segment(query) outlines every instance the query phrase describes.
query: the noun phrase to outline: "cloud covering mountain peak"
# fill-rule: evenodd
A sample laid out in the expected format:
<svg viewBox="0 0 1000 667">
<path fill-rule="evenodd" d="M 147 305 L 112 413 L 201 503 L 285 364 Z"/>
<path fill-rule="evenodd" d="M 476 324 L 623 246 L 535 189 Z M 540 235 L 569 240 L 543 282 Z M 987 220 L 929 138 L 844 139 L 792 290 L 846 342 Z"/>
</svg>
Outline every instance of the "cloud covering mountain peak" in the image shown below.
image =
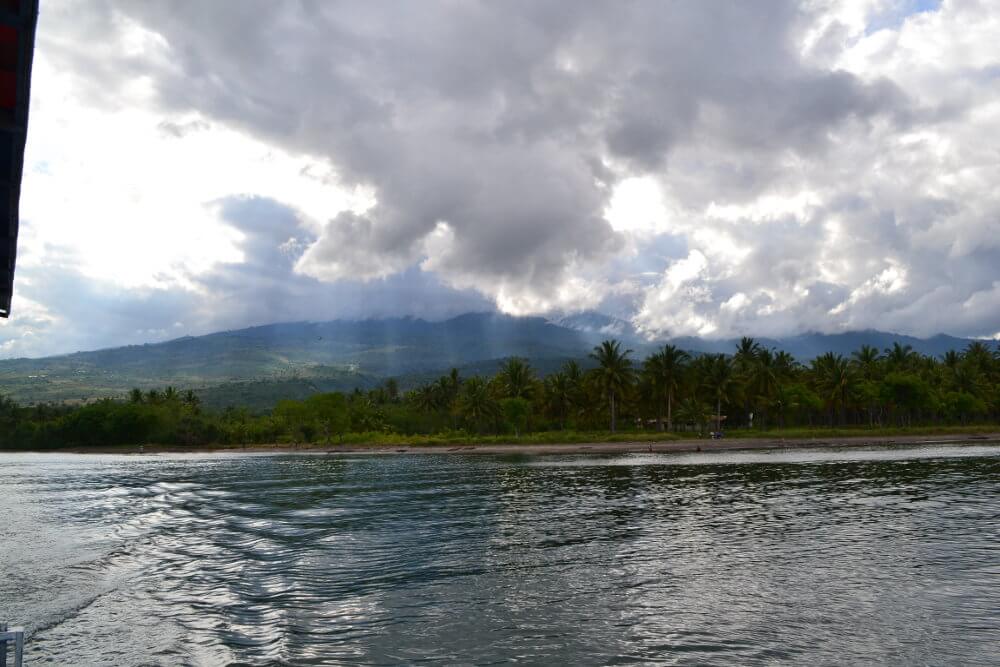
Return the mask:
<svg viewBox="0 0 1000 667">
<path fill-rule="evenodd" d="M 399 312 L 445 315 L 485 306 L 514 314 L 554 314 L 596 309 L 623 317 L 648 335 L 779 335 L 876 327 L 922 334 L 992 335 L 1000 331 L 1000 202 L 994 185 L 1000 173 L 999 13 L 986 2 L 952 1 L 923 12 L 903 1 L 727 3 L 620 2 L 381 3 L 160 2 L 88 3 L 46 2 L 39 29 L 39 124 L 80 123 L 55 101 L 138 122 L 118 123 L 116 143 L 156 126 L 150 161 L 168 146 L 219 175 L 170 188 L 170 182 L 128 184 L 146 207 L 120 210 L 118 228 L 164 223 L 133 217 L 164 197 L 189 202 L 178 217 L 202 219 L 204 258 L 181 245 L 149 276 L 136 267 L 138 289 L 119 290 L 101 269 L 70 258 L 57 270 L 96 281 L 88 294 L 93 312 L 127 303 L 122 320 L 93 334 L 128 343 L 139 312 L 158 329 L 179 322 L 192 332 L 298 316 L 332 317 Z M 65 183 L 68 157 L 35 141 L 33 159 L 49 168 L 26 185 L 28 241 L 22 290 L 36 318 L 8 325 L 10 353 L 33 350 L 22 335 L 71 316 L 67 295 L 51 290 L 53 240 L 45 230 L 59 210 L 31 200 Z M 79 224 L 107 227 L 96 201 Z"/>
</svg>

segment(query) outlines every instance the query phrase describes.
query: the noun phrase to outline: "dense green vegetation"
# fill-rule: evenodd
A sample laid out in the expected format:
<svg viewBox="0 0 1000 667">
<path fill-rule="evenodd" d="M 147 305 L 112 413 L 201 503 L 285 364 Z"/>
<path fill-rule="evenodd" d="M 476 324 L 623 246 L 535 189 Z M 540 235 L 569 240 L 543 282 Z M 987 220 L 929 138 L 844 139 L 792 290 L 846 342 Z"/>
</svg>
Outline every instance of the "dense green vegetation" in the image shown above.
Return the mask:
<svg viewBox="0 0 1000 667">
<path fill-rule="evenodd" d="M 302 398 L 314 392 L 350 391 L 355 387 L 370 389 L 391 376 L 410 386 L 443 368 L 488 365 L 490 361 L 518 355 L 542 362 L 584 354 L 594 342 L 581 333 L 551 324 L 541 318 L 516 318 L 485 313 L 463 315 L 440 323 L 407 318 L 358 321 L 310 322 L 275 324 L 156 343 L 83 352 L 40 359 L 0 359 L 0 385 L 2 392 L 24 404 L 52 402 L 84 403 L 94 399 L 120 397 L 135 386 L 145 391 L 171 386 L 195 389 L 207 409 L 234 405 L 271 409 L 280 398 Z M 467 376 L 482 371 L 470 367 Z"/>
<path fill-rule="evenodd" d="M 828 352 L 803 365 L 787 353 L 764 347 L 745 337 L 731 354 L 691 355 L 669 344 L 640 360 L 617 341 L 605 341 L 593 349 L 586 369 L 573 360 L 543 378 L 523 358 L 509 358 L 494 375 L 463 377 L 458 370 L 404 393 L 393 378 L 368 391 L 317 393 L 300 400 L 284 399 L 267 413 L 252 413 L 244 408 L 205 410 L 195 391 L 133 389 L 127 400 L 103 399 L 83 406 L 36 405 L 23 407 L 0 396 L 0 448 L 41 448 L 151 443 L 179 445 L 227 444 L 387 442 L 460 442 L 472 440 L 579 441 L 672 437 L 671 433 L 694 433 L 738 429 L 742 435 L 764 433 L 777 428 L 782 433 L 844 433 L 828 429 L 943 427 L 1000 422 L 1000 350 L 978 341 L 934 359 L 898 343 L 882 351 L 865 345 L 847 357 Z"/>
<path fill-rule="evenodd" d="M 148 344 L 74 353 L 38 359 L 0 359 L 0 392 L 26 406 L 41 403 L 88 403 L 101 398 L 121 398 L 134 386 L 146 391 L 172 386 L 195 390 L 205 411 L 221 410 L 233 404 L 255 412 L 269 411 L 282 399 L 302 400 L 318 392 L 351 392 L 356 386 L 368 392 L 392 376 L 407 390 L 434 379 L 442 369 L 457 367 L 463 376 L 494 375 L 504 360 L 515 356 L 530 359 L 537 375 L 550 376 L 569 358 L 591 363 L 586 354 L 607 336 L 602 331 L 615 331 L 623 347 L 635 350 L 633 358 L 642 358 L 653 352 L 657 344 L 643 338 L 626 322 L 594 313 L 584 313 L 554 322 L 539 317 L 515 317 L 492 313 L 470 313 L 436 323 L 410 318 L 350 321 L 281 323 Z M 944 336 L 920 339 L 872 330 L 829 335 L 811 333 L 787 338 L 758 341 L 765 347 L 786 350 L 801 359 L 811 359 L 827 350 L 846 355 L 866 343 L 884 349 L 897 341 L 936 357 L 952 349 L 962 349 L 972 341 Z M 693 354 L 730 353 L 738 341 L 683 338 L 673 342 Z"/>
</svg>

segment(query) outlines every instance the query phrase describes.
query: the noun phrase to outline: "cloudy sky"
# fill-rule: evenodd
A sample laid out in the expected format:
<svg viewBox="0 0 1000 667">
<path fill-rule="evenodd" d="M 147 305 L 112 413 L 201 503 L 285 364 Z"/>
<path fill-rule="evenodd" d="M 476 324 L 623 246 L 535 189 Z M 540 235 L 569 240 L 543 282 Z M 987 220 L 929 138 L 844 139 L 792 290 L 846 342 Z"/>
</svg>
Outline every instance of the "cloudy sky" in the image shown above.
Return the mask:
<svg viewBox="0 0 1000 667">
<path fill-rule="evenodd" d="M 805 2 L 521 1 L 354 2 L 43 0 L 38 28 L 13 317 L 0 323 L 0 357 L 31 356 L 147 341 L 276 321 L 411 314 L 435 319 L 472 310 L 548 315 L 593 309 L 629 319 L 650 335 L 770 335 L 875 328 L 917 334 L 999 335 L 1000 323 L 1000 8 L 991 0 L 813 0 Z"/>
</svg>

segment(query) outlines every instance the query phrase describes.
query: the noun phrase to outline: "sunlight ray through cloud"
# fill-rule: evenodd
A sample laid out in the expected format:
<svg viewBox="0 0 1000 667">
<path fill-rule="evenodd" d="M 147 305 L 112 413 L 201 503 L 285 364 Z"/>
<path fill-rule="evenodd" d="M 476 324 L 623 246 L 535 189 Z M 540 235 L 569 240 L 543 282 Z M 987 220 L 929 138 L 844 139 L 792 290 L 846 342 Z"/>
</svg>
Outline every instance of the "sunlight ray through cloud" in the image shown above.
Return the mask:
<svg viewBox="0 0 1000 667">
<path fill-rule="evenodd" d="M 653 335 L 681 332 L 720 337 L 750 330 L 780 334 L 878 327 L 925 335 L 941 332 L 988 337 L 1000 326 L 996 309 L 960 306 L 990 302 L 1000 251 L 1000 151 L 994 138 L 1000 130 L 1000 17 L 987 3 L 886 0 L 776 2 L 767 13 L 748 7 L 640 2 L 618 7 L 557 2 L 540 6 L 362 5 L 298 8 L 265 2 L 101 5 L 54 0 L 42 5 L 23 196 L 19 294 L 48 310 L 52 323 L 4 322 L 3 339 L 56 327 L 72 313 L 71 292 L 54 286 L 86 279 L 91 299 L 110 299 L 129 314 L 122 330 L 105 333 L 109 345 L 145 329 L 142 304 L 163 300 L 162 332 L 181 320 L 194 331 L 260 321 L 269 305 L 289 318 L 322 318 L 385 312 L 389 287 L 419 275 L 428 292 L 400 314 L 451 312 L 471 302 L 516 315 L 552 315 L 607 308 Z M 225 218 L 226 201 L 267 201 L 250 223 Z M 697 265 L 697 275 L 679 282 L 671 273 Z M 35 351 L 63 349 L 58 337 Z M 259 305 L 244 301 L 252 293 L 267 295 Z M 224 317 L 211 301 L 228 302 Z"/>
</svg>

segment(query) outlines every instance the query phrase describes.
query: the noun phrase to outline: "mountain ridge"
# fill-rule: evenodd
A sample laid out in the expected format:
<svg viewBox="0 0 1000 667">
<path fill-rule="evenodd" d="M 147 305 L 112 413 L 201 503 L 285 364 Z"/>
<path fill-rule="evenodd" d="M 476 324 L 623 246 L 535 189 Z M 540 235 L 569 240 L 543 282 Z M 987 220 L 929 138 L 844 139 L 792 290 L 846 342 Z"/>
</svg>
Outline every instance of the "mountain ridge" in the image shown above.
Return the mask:
<svg viewBox="0 0 1000 667">
<path fill-rule="evenodd" d="M 368 386 L 384 377 L 421 377 L 453 367 L 493 367 L 498 360 L 518 355 L 540 363 L 540 368 L 551 368 L 556 360 L 585 358 L 594 345 L 609 337 L 617 337 L 641 359 L 665 340 L 647 341 L 627 321 L 592 312 L 551 320 L 541 317 L 517 317 L 496 313 L 467 313 L 445 320 L 431 321 L 416 317 L 347 320 L 280 322 L 195 336 L 182 336 L 168 341 L 76 352 L 34 359 L 26 358 L 0 360 L 0 392 L 26 402 L 78 400 L 121 395 L 133 386 L 148 388 L 170 384 L 193 388 L 243 382 L 321 381 L 324 387 Z M 923 354 L 939 355 L 950 349 L 963 349 L 971 340 L 940 334 L 926 339 L 874 330 L 833 334 L 805 333 L 785 338 L 755 338 L 763 346 L 786 350 L 803 362 L 828 351 L 846 355 L 866 343 L 881 350 L 897 341 Z M 737 339 L 671 338 L 672 343 L 692 353 L 733 353 Z"/>
</svg>

